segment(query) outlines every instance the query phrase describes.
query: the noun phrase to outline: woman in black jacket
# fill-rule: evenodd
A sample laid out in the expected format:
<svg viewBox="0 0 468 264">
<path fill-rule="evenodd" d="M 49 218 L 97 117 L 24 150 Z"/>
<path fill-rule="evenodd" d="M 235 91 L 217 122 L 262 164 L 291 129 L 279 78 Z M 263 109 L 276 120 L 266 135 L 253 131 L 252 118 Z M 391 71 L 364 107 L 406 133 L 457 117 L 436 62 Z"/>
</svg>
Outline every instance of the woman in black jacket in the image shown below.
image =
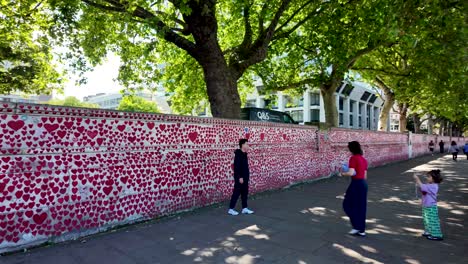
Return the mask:
<svg viewBox="0 0 468 264">
<path fill-rule="evenodd" d="M 237 215 L 239 214 L 235 209 L 238 198 L 241 196 L 242 204 L 242 214 L 253 214 L 254 212 L 248 208 L 247 202 L 248 198 L 249 180 L 250 175 L 248 161 L 247 153 L 249 149 L 248 140 L 246 139 L 241 139 L 239 142 L 239 149 L 235 150 L 234 169 L 234 180 L 235 180 L 233 193 L 231 199 L 228 214 L 233 215 Z"/>
</svg>

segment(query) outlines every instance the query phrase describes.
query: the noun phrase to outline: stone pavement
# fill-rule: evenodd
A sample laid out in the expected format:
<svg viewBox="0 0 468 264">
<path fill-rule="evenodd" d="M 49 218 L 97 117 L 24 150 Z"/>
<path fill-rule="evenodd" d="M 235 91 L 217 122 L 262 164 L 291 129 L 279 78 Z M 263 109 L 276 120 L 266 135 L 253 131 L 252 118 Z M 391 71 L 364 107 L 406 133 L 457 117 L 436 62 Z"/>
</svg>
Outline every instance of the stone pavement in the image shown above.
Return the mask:
<svg viewBox="0 0 468 264">
<path fill-rule="evenodd" d="M 128 227 L 77 241 L 34 249 L 29 251 L 0 257 L 0 264 L 93 264 L 97 264 L 216 263 L 239 263 L 252 264 L 275 263 L 295 264 L 314 263 L 407 263 L 412 264 L 425 263 L 468 263 L 468 184 L 468 162 L 463 155 L 456 164 L 448 156 L 422 158 L 369 170 L 368 236 L 364 238 L 346 236 L 350 228 L 341 206 L 342 201 L 349 179 L 337 177 L 280 191 L 265 193 L 252 198 L 250 204 L 257 214 L 250 216 L 241 215 L 234 217 L 226 215 L 226 207 L 221 205 L 200 209 L 196 211 Z M 421 208 L 416 196 L 412 175 L 413 171 L 427 170 L 431 168 L 441 168 L 445 179 L 441 186 L 439 207 L 445 240 L 441 242 L 427 240 L 421 237 L 422 229 Z"/>
</svg>

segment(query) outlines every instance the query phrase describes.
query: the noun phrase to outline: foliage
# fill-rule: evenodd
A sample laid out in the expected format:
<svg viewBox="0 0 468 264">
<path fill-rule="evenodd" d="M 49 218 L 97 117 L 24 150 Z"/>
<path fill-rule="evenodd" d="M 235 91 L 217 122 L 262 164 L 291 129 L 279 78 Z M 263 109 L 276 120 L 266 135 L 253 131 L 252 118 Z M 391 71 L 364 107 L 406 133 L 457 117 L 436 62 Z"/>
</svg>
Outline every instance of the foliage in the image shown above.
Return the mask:
<svg viewBox="0 0 468 264">
<path fill-rule="evenodd" d="M 134 95 L 128 95 L 123 97 L 119 105 L 117 110 L 125 111 L 138 112 L 159 113 L 159 110 L 156 104 L 156 103 L 147 100 L 141 97 Z"/>
<path fill-rule="evenodd" d="M 64 73 L 59 72 L 53 62 L 53 56 L 50 45 L 50 41 L 45 31 L 49 28 L 51 22 L 44 14 L 41 5 L 24 3 L 23 1 L 5 0 L 0 0 L 0 94 L 7 94 L 15 92 L 20 92 L 28 94 L 50 94 L 53 89 L 61 89 L 63 80 L 61 75 Z"/>
<path fill-rule="evenodd" d="M 53 99 L 47 102 L 47 104 L 54 105 L 66 106 L 75 107 L 94 108 L 99 108 L 99 106 L 95 104 L 88 103 L 80 101 L 79 99 L 73 96 L 67 96 L 69 97 L 65 97 L 63 100 L 59 99 Z"/>
<path fill-rule="evenodd" d="M 413 112 L 428 114 L 437 117 L 442 117 L 461 124 L 468 124 L 468 90 L 466 80 L 468 56 L 466 45 L 467 36 L 465 12 L 463 12 L 463 3 L 455 1 L 427 1 L 413 16 L 414 23 L 406 29 L 405 38 L 392 47 L 380 47 L 377 51 L 362 58 L 355 68 L 368 80 L 373 80 L 377 77 L 390 87 L 398 101 L 407 103 Z"/>
</svg>

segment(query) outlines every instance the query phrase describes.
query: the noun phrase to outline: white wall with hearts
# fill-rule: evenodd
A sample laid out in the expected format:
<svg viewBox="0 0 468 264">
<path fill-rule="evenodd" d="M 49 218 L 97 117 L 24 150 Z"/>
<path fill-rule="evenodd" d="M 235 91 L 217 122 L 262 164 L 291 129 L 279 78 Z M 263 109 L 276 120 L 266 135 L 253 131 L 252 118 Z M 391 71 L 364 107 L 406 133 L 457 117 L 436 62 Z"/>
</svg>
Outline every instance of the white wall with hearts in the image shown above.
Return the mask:
<svg viewBox="0 0 468 264">
<path fill-rule="evenodd" d="M 137 113 L 38 105 L 0 103 L 0 252 L 12 251 L 49 241 L 64 241 L 106 230 L 116 226 L 149 219 L 224 201 L 229 198 L 233 182 L 232 173 L 233 153 L 240 138 L 249 138 L 253 150 L 249 153 L 251 174 L 251 193 L 257 193 L 327 176 L 336 171 L 349 156 L 346 146 L 348 141 L 355 140 L 362 142 L 368 159 L 373 166 L 408 158 L 408 138 L 407 134 L 335 129 L 328 131 L 319 131 L 314 127 L 215 119 Z"/>
</svg>

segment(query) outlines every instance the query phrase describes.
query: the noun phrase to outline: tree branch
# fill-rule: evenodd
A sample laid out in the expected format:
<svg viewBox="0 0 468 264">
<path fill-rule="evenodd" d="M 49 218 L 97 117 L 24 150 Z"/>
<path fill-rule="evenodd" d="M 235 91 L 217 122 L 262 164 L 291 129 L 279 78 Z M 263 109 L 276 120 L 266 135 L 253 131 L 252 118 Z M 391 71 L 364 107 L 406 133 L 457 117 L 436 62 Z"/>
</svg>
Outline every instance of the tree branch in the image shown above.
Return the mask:
<svg viewBox="0 0 468 264">
<path fill-rule="evenodd" d="M 278 32 L 280 31 L 292 21 L 296 15 L 300 12 L 306 7 L 313 2 L 317 0 L 310 0 L 305 3 L 292 14 L 281 26 L 276 29 L 276 32 Z"/>
<path fill-rule="evenodd" d="M 292 0 L 283 0 L 280 6 L 276 12 L 274 17 L 271 21 L 265 32 L 259 35 L 255 42 L 251 46 L 248 50 L 242 49 L 242 47 L 240 46 L 236 48 L 237 57 L 240 59 L 235 62 L 230 64 L 230 67 L 238 79 L 242 74 L 248 67 L 261 61 L 266 58 L 268 46 L 272 39 L 275 33 L 275 29 L 277 26 L 281 17 L 287 8 L 291 1 Z"/>
<path fill-rule="evenodd" d="M 121 7 L 117 7 L 112 5 L 111 6 L 107 5 L 105 5 L 93 2 L 94 1 L 85 0 L 81 0 L 85 3 L 96 8 L 97 8 L 108 11 L 119 12 L 125 12 L 125 8 Z"/>
<path fill-rule="evenodd" d="M 407 73 L 406 74 L 389 71 L 384 69 L 380 69 L 368 67 L 353 67 L 350 69 L 358 71 L 368 71 L 381 72 L 389 75 L 405 77 L 409 77 L 410 75 L 411 74 Z"/>
<path fill-rule="evenodd" d="M 252 38 L 253 34 L 252 27 L 250 23 L 250 12 L 251 4 L 246 1 L 243 9 L 244 25 L 245 30 L 243 42 L 240 44 L 241 49 L 247 49 L 251 46 L 252 42 Z"/>
<path fill-rule="evenodd" d="M 259 15 L 259 35 L 261 35 L 263 34 L 265 29 L 264 26 L 264 19 L 266 15 L 268 8 L 267 9 L 269 1 L 265 1 L 262 7 L 261 11 Z"/>
<path fill-rule="evenodd" d="M 158 34 L 160 35 L 166 40 L 172 43 L 182 49 L 188 52 L 191 56 L 195 58 L 200 57 L 196 50 L 194 43 L 176 33 L 161 20 L 161 19 L 151 12 L 139 6 L 134 9 L 134 11 L 127 10 L 128 2 L 117 0 L 104 0 L 111 5 L 104 5 L 93 2 L 89 0 L 81 0 L 85 3 L 96 8 L 107 11 L 123 13 L 127 13 L 132 16 L 142 19 L 141 23 L 145 23 L 151 25 L 156 29 Z"/>
</svg>

